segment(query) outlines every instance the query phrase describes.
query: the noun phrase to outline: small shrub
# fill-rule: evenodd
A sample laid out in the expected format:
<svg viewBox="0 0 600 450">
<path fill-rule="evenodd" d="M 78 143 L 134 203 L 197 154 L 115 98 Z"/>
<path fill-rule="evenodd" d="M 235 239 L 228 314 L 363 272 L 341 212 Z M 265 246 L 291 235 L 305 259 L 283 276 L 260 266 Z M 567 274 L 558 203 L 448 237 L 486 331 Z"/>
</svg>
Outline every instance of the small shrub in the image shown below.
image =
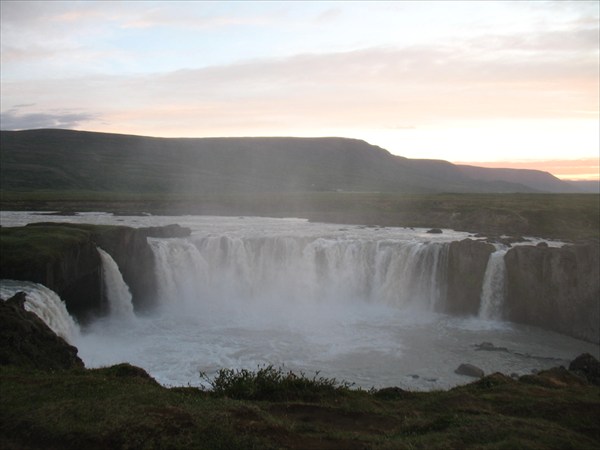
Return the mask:
<svg viewBox="0 0 600 450">
<path fill-rule="evenodd" d="M 210 386 L 210 390 L 215 396 L 244 400 L 258 400 L 279 401 L 302 400 L 311 401 L 346 393 L 350 390 L 353 384 L 344 381 L 340 382 L 333 378 L 320 377 L 318 372 L 310 379 L 302 371 L 299 375 L 270 365 L 259 369 L 255 372 L 244 369 L 235 370 L 231 369 L 221 369 L 212 380 L 202 371 L 199 376 Z"/>
</svg>

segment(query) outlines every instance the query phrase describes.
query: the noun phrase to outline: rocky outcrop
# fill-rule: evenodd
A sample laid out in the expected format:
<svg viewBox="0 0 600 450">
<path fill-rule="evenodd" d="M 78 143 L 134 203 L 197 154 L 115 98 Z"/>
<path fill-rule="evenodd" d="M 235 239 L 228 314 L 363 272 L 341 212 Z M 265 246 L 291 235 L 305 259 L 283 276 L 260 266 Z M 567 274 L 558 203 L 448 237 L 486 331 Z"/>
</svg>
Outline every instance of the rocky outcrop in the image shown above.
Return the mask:
<svg viewBox="0 0 600 450">
<path fill-rule="evenodd" d="M 24 309 L 25 294 L 21 292 L 6 301 L 0 300 L 0 365 L 15 365 L 44 370 L 83 368 L 84 364 L 77 355 L 77 348 L 70 345 L 55 333 L 35 314 Z"/>
<path fill-rule="evenodd" d="M 580 355 L 569 364 L 569 371 L 572 371 L 586 379 L 591 384 L 600 385 L 600 362 L 589 353 L 585 353 Z"/>
<path fill-rule="evenodd" d="M 600 342 L 600 267 L 599 246 L 597 241 L 585 244 L 569 245 L 559 248 L 542 245 L 521 245 L 510 248 L 504 258 L 506 269 L 506 295 L 503 311 L 504 320 L 532 325 L 596 343 Z M 490 243 L 468 239 L 450 243 L 448 251 L 446 301 L 443 305 L 443 312 L 460 315 L 477 315 L 479 309 L 483 282 L 488 260 L 495 247 Z"/>
<path fill-rule="evenodd" d="M 65 302 L 70 313 L 85 320 L 90 316 L 102 314 L 106 311 L 106 305 L 104 301 L 102 292 L 101 263 L 95 244 L 90 241 L 85 241 L 64 250 L 60 258 L 46 264 L 46 279 L 38 281 L 57 293 Z"/>
<path fill-rule="evenodd" d="M 517 246 L 510 249 L 505 256 L 507 284 L 507 292 L 504 310 L 506 319 L 516 322 L 530 324 L 596 343 L 600 342 L 600 265 L 599 246 L 597 242 L 585 244 L 565 246 L 561 248 L 555 248 L 539 246 Z"/>
<path fill-rule="evenodd" d="M 132 294 L 132 299 L 135 309 L 140 310 L 151 308 L 154 304 L 157 288 L 155 274 L 155 266 L 154 255 L 147 241 L 148 237 L 164 238 L 183 237 L 191 235 L 191 230 L 174 224 L 161 227 L 134 228 L 122 227 L 116 227 L 111 231 L 96 235 L 94 239 L 98 246 L 109 253 L 118 265 L 122 275 Z"/>
<path fill-rule="evenodd" d="M 465 363 L 459 365 L 459 366 L 454 372 L 457 374 L 476 378 L 480 378 L 484 377 L 484 371 L 478 367 L 471 364 Z"/>
<path fill-rule="evenodd" d="M 24 227 L 12 228 L 2 228 L 2 246 L 0 270 L 0 278 L 30 281 L 42 284 L 59 294 L 65 302 L 70 313 L 83 322 L 90 316 L 102 314 L 104 307 L 102 295 L 101 262 L 95 244 L 90 236 L 90 232 L 84 229 L 72 228 L 64 224 L 41 223 Z"/>
<path fill-rule="evenodd" d="M 37 223 L 15 229 L 2 229 L 11 240 L 3 241 L 0 277 L 41 283 L 54 291 L 63 299 L 70 313 L 83 323 L 93 316 L 101 315 L 107 311 L 107 304 L 103 290 L 101 261 L 97 250 L 98 246 L 107 251 L 116 262 L 131 292 L 134 306 L 138 310 L 152 307 L 156 289 L 153 253 L 147 241 L 147 237 L 180 237 L 189 235 L 191 230 L 175 225 L 135 229 L 123 226 L 104 226 L 57 223 Z"/>
<path fill-rule="evenodd" d="M 453 242 L 449 245 L 448 254 L 447 277 L 447 288 L 446 301 L 443 308 L 443 312 L 462 315 L 474 315 L 478 313 L 484 276 L 488 260 L 491 254 L 495 249 L 492 244 L 468 239 Z"/>
</svg>

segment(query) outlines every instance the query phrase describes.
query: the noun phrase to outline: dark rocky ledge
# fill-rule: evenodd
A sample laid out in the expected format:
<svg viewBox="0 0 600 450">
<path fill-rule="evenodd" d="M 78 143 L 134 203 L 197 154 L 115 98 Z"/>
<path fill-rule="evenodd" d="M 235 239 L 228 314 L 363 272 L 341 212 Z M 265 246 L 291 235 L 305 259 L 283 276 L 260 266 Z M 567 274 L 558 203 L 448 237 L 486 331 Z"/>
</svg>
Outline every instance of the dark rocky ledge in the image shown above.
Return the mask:
<svg viewBox="0 0 600 450">
<path fill-rule="evenodd" d="M 20 292 L 11 298 L 5 301 L 0 300 L 0 365 L 14 365 L 36 369 L 47 369 L 51 370 L 81 368 L 85 367 L 82 361 L 77 355 L 78 350 L 56 334 L 35 314 L 25 310 L 24 305 L 26 293 Z"/>
<path fill-rule="evenodd" d="M 506 288 L 505 319 L 516 322 L 534 325 L 595 343 L 600 343 L 600 247 L 596 241 L 585 244 L 569 245 L 558 248 L 543 246 L 515 246 L 505 254 L 506 272 Z"/>
<path fill-rule="evenodd" d="M 546 245 L 520 245 L 509 248 L 504 258 L 506 268 L 505 283 L 505 302 L 501 319 L 535 326 L 598 344 L 600 339 L 600 247 L 597 242 L 591 241 L 586 243 L 553 247 Z M 478 315 L 485 271 L 489 258 L 495 247 L 487 241 L 466 239 L 449 243 L 445 300 L 438 308 L 442 312 L 458 315 Z"/>
<path fill-rule="evenodd" d="M 92 317 L 104 314 L 107 308 L 103 290 L 101 261 L 96 248 L 100 247 L 111 255 L 118 265 L 125 281 L 131 290 L 134 306 L 138 311 L 152 307 L 156 291 L 154 256 L 146 237 L 180 237 L 189 235 L 191 231 L 178 225 L 137 229 L 123 226 L 113 226 L 51 223 L 37 223 L 22 227 L 1 227 L 0 278 L 33 281 L 44 285 L 56 292 L 65 301 L 68 311 L 83 323 Z"/>
</svg>

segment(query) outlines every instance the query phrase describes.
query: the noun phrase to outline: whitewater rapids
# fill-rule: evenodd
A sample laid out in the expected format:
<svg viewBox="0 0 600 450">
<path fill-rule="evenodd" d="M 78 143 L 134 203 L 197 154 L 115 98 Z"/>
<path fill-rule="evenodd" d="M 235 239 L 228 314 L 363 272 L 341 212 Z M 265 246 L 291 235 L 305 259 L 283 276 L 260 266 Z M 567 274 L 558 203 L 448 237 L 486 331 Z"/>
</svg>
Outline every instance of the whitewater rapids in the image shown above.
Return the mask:
<svg viewBox="0 0 600 450">
<path fill-rule="evenodd" d="M 598 346 L 536 328 L 501 322 L 504 248 L 494 252 L 488 266 L 479 317 L 452 317 L 438 312 L 444 297 L 446 247 L 451 241 L 465 239 L 469 234 L 446 230 L 441 234 L 429 234 L 424 230 L 367 227 L 312 223 L 299 219 L 235 218 L 183 216 L 179 217 L 118 217 L 98 212 L 66 217 L 2 212 L 2 226 L 21 225 L 34 221 L 72 222 L 125 225 L 134 227 L 157 226 L 176 223 L 194 230 L 190 238 L 148 239 L 155 256 L 158 304 L 154 312 L 144 315 L 133 312 L 131 297 L 111 257 L 103 255 L 105 281 L 116 288 L 109 291 L 110 314 L 89 324 L 73 339 L 87 368 L 127 362 L 143 367 L 162 384 L 171 386 L 200 385 L 200 371 L 212 376 L 221 368 L 256 368 L 267 365 L 331 377 L 352 382 L 364 388 L 391 386 L 420 390 L 443 389 L 473 380 L 453 373 L 462 362 L 477 365 L 487 373 L 524 374 L 562 364 L 585 352 L 598 354 Z M 498 351 L 490 351 L 484 343 L 492 343 Z"/>
</svg>

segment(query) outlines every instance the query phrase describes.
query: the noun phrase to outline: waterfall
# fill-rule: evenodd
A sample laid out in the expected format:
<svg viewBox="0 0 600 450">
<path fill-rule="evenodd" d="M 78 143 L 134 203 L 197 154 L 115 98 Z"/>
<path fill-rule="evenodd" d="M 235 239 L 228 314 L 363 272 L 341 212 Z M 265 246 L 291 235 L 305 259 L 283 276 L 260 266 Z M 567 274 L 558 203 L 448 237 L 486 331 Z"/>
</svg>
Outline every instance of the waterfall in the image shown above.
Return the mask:
<svg viewBox="0 0 600 450">
<path fill-rule="evenodd" d="M 134 313 L 131 293 L 120 272 L 118 266 L 112 257 L 105 251 L 98 247 L 97 249 L 101 257 L 102 265 L 103 281 L 108 302 L 111 317 L 126 319 L 134 318 Z"/>
<path fill-rule="evenodd" d="M 428 310 L 434 310 L 445 297 L 448 245 L 439 243 L 405 243 L 401 245 L 388 245 L 384 242 L 379 244 L 375 274 L 376 286 L 375 299 L 397 306 L 415 305 L 423 307 Z"/>
<path fill-rule="evenodd" d="M 163 306 L 180 302 L 187 304 L 195 304 L 198 293 L 207 283 L 207 264 L 199 253 L 198 249 L 189 241 L 182 239 L 157 239 L 149 238 L 148 242 L 154 253 L 157 264 L 156 276 L 158 287 L 158 299 Z"/>
<path fill-rule="evenodd" d="M 258 302 L 305 304 L 324 304 L 333 302 L 358 301 L 386 304 L 399 307 L 416 307 L 431 310 L 445 297 L 447 244 L 398 241 L 292 237 L 258 237 L 246 238 L 213 235 L 186 239 L 148 239 L 155 256 L 160 302 L 165 305 L 180 302 L 205 305 L 237 300 L 245 303 Z"/>
<path fill-rule="evenodd" d="M 500 248 L 491 254 L 488 261 L 484 277 L 480 301 L 479 318 L 486 320 L 500 320 L 502 317 L 502 309 L 505 297 L 505 270 L 504 256 L 508 250 L 504 248 Z"/>
<path fill-rule="evenodd" d="M 64 303 L 56 293 L 45 286 L 34 282 L 10 280 L 0 280 L 0 297 L 5 300 L 11 297 L 21 291 L 26 293 L 25 309 L 36 314 L 41 319 L 45 322 L 47 326 L 57 334 L 68 342 L 72 344 L 79 334 L 79 326 L 69 314 Z"/>
</svg>

